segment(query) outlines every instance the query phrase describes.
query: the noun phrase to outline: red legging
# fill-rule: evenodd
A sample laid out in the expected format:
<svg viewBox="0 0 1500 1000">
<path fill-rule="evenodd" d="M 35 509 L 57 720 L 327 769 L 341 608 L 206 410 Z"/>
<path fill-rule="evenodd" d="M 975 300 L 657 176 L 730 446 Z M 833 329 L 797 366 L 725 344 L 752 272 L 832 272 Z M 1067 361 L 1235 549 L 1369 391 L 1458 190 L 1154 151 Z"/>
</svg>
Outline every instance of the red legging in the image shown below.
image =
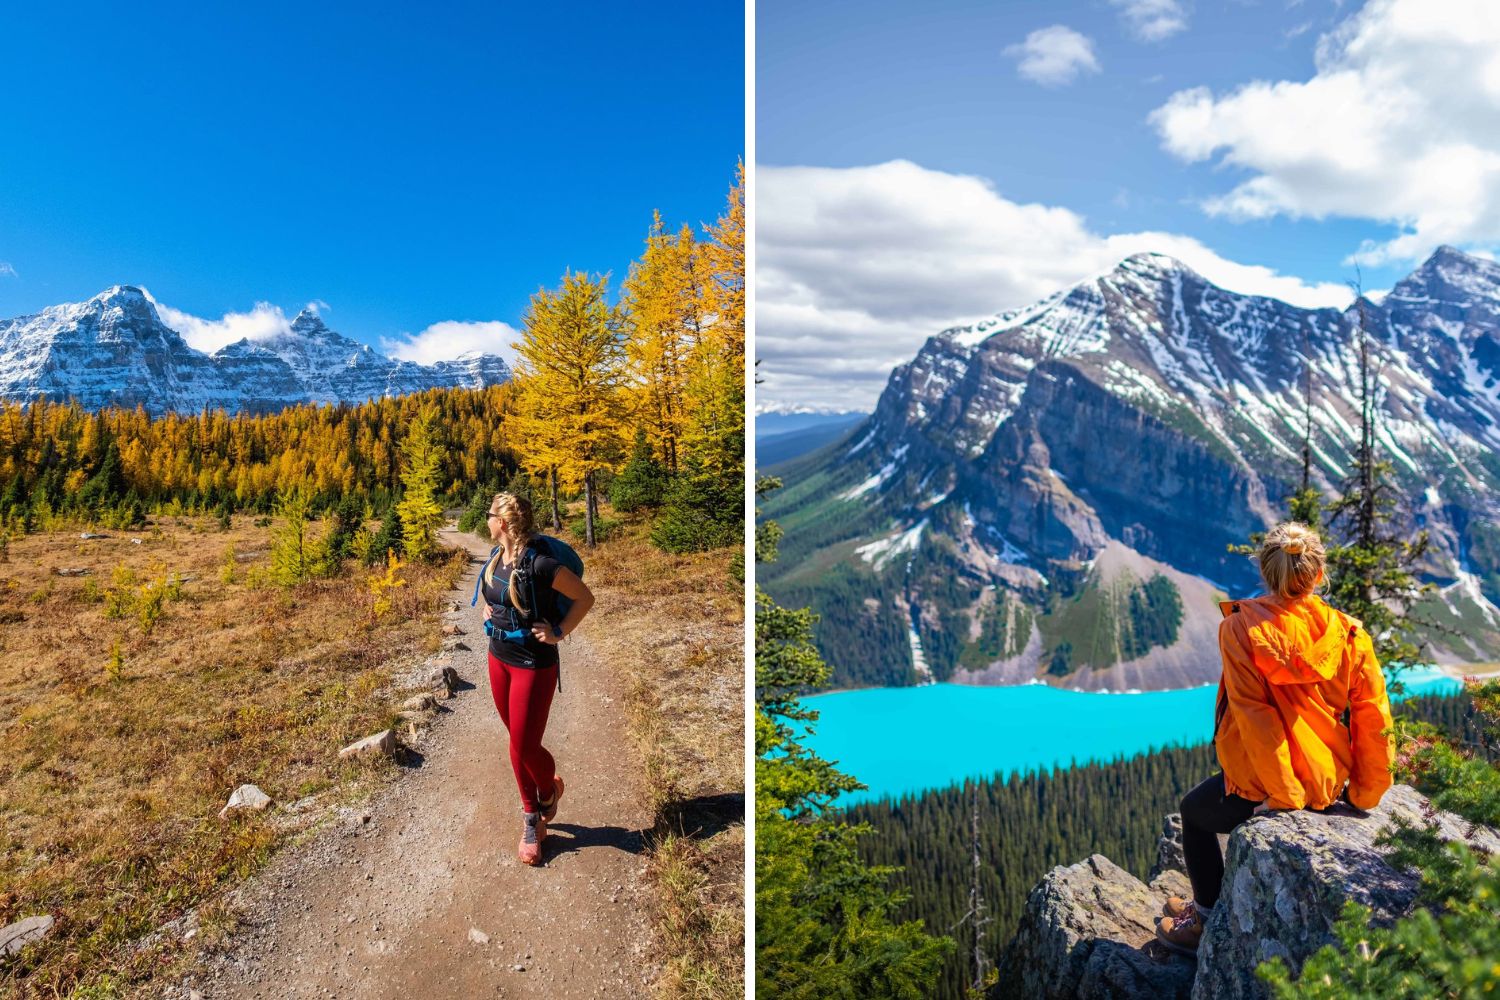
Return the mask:
<svg viewBox="0 0 1500 1000">
<path fill-rule="evenodd" d="M 488 658 L 490 685 L 495 705 L 510 736 L 510 757 L 525 812 L 537 812 L 540 799 L 550 799 L 554 790 L 555 764 L 552 755 L 541 744 L 558 675 L 558 666 L 541 669 L 527 669 L 508 665 L 497 659 L 491 651 Z"/>
</svg>

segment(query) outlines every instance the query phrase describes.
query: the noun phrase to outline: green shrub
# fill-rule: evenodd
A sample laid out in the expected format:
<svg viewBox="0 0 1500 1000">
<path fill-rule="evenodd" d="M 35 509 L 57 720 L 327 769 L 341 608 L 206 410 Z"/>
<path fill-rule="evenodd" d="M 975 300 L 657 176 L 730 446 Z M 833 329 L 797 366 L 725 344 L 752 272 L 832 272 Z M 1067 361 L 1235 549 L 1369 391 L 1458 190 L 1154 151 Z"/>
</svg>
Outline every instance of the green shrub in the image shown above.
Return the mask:
<svg viewBox="0 0 1500 1000">
<path fill-rule="evenodd" d="M 630 461 L 618 476 L 610 483 L 608 493 L 612 505 L 620 512 L 631 512 L 644 508 L 655 508 L 661 506 L 665 498 L 670 479 L 667 471 L 655 458 L 646 438 L 644 429 L 638 429 Z"/>
<path fill-rule="evenodd" d="M 744 482 L 738 478 L 728 481 L 696 468 L 676 477 L 670 485 L 662 509 L 651 531 L 651 541 L 659 548 L 672 553 L 694 552 L 742 544 L 744 529 Z"/>
</svg>

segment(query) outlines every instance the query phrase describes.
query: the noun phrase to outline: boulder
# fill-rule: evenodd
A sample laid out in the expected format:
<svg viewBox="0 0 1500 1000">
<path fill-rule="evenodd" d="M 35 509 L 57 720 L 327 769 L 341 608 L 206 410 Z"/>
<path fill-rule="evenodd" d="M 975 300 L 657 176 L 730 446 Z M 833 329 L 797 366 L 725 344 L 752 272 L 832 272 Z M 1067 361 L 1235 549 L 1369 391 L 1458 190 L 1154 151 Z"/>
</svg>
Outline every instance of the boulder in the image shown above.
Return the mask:
<svg viewBox="0 0 1500 1000">
<path fill-rule="evenodd" d="M 387 729 L 362 739 L 341 749 L 339 753 L 340 757 L 344 758 L 374 754 L 394 755 L 397 748 L 397 742 L 395 734 L 392 730 Z"/>
<path fill-rule="evenodd" d="M 1407 785 L 1396 785 L 1369 814 L 1341 804 L 1324 813 L 1305 811 L 1275 812 L 1252 818 L 1229 835 L 1222 895 L 1207 923 L 1196 961 L 1170 953 L 1154 941 L 1154 925 L 1166 896 L 1191 894 L 1181 866 L 1180 818 L 1166 817 L 1149 888 L 1102 856 L 1050 871 L 1030 893 L 1016 933 L 999 960 L 999 982 L 991 997 L 1078 1000 L 1166 997 L 1185 1000 L 1261 1000 L 1270 994 L 1254 973 L 1259 964 L 1280 955 L 1295 972 L 1312 953 L 1334 940 L 1331 930 L 1349 898 L 1372 908 L 1372 920 L 1386 925 L 1411 912 L 1420 886 L 1417 873 L 1392 868 L 1376 839 L 1398 817 L 1489 852 L 1500 852 L 1500 833 L 1435 810 L 1425 797 Z"/>
<path fill-rule="evenodd" d="M 242 784 L 231 795 L 226 805 L 219 813 L 220 819 L 226 819 L 234 814 L 245 811 L 262 811 L 274 801 L 254 784 Z"/>
<path fill-rule="evenodd" d="M 1473 825 L 1452 814 L 1435 811 L 1426 798 L 1408 785 L 1395 785 L 1369 814 L 1340 803 L 1325 813 L 1302 811 L 1279 812 L 1253 818 L 1231 834 L 1222 895 L 1206 926 L 1198 957 L 1200 969 L 1192 995 L 1193 1000 L 1236 1000 L 1269 997 L 1269 990 L 1253 975 L 1256 965 L 1280 955 L 1295 972 L 1313 952 L 1334 940 L 1331 930 L 1348 898 L 1372 908 L 1372 920 L 1385 926 L 1411 911 L 1420 884 L 1416 873 L 1393 869 L 1385 860 L 1386 849 L 1375 846 L 1376 836 L 1399 816 L 1416 825 L 1432 825 L 1445 839 L 1462 839 L 1489 851 L 1500 850 L 1500 838 L 1494 831 Z"/>
<path fill-rule="evenodd" d="M 8 925 L 0 930 L 0 959 L 7 958 L 19 952 L 28 944 L 40 940 L 50 932 L 54 924 L 54 917 L 45 914 L 32 916 Z"/>
<path fill-rule="evenodd" d="M 423 693 L 408 699 L 401 704 L 402 711 L 428 711 L 436 708 L 436 703 L 432 693 Z"/>
<path fill-rule="evenodd" d="M 1193 961 L 1173 954 L 1155 941 L 1155 923 L 1167 894 L 1184 892 L 1185 878 L 1172 871 L 1150 887 L 1097 853 L 1079 864 L 1054 868 L 1029 894 L 1016 934 L 999 960 L 998 984 L 990 995 L 998 1000 L 1135 1000 L 1186 1000 L 1193 985 Z"/>
</svg>

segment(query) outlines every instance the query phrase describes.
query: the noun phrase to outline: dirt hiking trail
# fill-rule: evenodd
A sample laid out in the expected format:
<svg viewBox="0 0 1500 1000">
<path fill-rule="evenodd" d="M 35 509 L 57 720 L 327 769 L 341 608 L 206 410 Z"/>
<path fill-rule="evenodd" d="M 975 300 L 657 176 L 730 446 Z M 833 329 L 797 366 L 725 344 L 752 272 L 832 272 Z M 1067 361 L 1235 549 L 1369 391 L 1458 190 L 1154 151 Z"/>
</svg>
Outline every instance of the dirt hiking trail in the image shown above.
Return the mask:
<svg viewBox="0 0 1500 1000">
<path fill-rule="evenodd" d="M 554 697 L 545 738 L 568 788 L 544 846 L 544 866 L 528 868 L 514 856 L 523 818 L 508 756 L 507 736 L 491 699 L 481 616 L 468 604 L 487 545 L 448 526 L 441 534 L 446 544 L 467 548 L 474 558 L 452 598 L 461 608 L 444 616 L 463 630 L 462 648 L 442 655 L 462 678 L 457 695 L 440 703 L 439 716 L 397 781 L 299 847 L 287 848 L 236 895 L 242 921 L 222 954 L 167 995 L 185 999 L 334 997 L 359 999 L 492 997 L 543 998 L 644 996 L 655 969 L 648 968 L 649 923 L 643 898 L 643 832 L 651 820 L 639 797 L 616 678 L 590 647 L 588 619 L 561 647 L 563 691 Z"/>
</svg>

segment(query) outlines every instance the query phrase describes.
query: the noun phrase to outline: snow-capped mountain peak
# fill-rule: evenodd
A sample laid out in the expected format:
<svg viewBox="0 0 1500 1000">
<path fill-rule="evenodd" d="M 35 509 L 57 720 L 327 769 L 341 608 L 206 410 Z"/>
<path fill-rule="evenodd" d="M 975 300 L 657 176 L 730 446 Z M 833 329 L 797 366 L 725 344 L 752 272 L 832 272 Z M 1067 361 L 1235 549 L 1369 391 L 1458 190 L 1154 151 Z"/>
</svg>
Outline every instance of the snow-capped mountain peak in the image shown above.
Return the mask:
<svg viewBox="0 0 1500 1000">
<path fill-rule="evenodd" d="M 1200 581 L 1218 581 L 1236 594 L 1252 592 L 1257 576 L 1247 561 L 1227 550 L 1278 517 L 1301 479 L 1304 438 L 1311 449 L 1311 480 L 1330 495 L 1353 469 L 1359 441 L 1358 337 L 1363 323 L 1377 375 L 1375 446 L 1394 487 L 1417 500 L 1401 530 L 1427 529 L 1432 540 L 1424 573 L 1440 585 L 1473 577 L 1480 612 L 1500 599 L 1500 313 L 1500 264 L 1444 247 L 1377 303 L 1366 299 L 1350 309 L 1311 309 L 1220 288 L 1169 255 L 1139 254 L 1030 306 L 932 336 L 911 361 L 894 369 L 873 415 L 843 441 L 805 459 L 818 489 L 796 491 L 795 476 L 784 477 L 796 504 L 767 509 L 784 524 L 817 525 L 807 538 L 789 530 L 784 548 L 878 577 L 870 592 L 892 594 L 855 629 L 919 633 L 937 677 L 1006 660 L 1002 676 L 1015 683 L 1046 671 L 1080 685 L 1153 686 L 1144 647 L 1121 630 L 1119 608 L 1156 598 L 1111 592 L 1111 629 L 1083 636 L 1065 601 L 1108 581 L 1092 571 L 1106 552 L 1128 552 L 1170 576 L 1184 596 Z M 1177 682 L 1212 680 L 1214 605 L 1184 604 L 1185 620 L 1210 643 L 1174 668 Z M 1024 652 L 985 638 L 1001 611 L 1010 636 L 1020 610 L 1047 623 L 1046 642 Z M 1448 658 L 1486 658 L 1500 652 L 1500 630 L 1475 625 L 1460 639 L 1434 637 Z M 1057 650 L 1101 634 L 1123 645 L 1088 662 L 1122 668 L 1078 673 Z M 859 558 L 920 525 L 925 529 L 899 562 Z M 843 650 L 823 649 L 837 670 Z"/>
<path fill-rule="evenodd" d="M 43 395 L 53 399 L 74 398 L 88 408 L 141 405 L 154 415 L 170 410 L 195 412 L 206 406 L 265 413 L 303 402 L 352 402 L 443 386 L 482 387 L 509 379 L 509 368 L 500 357 L 484 355 L 428 366 L 394 360 L 329 328 L 313 306 L 301 310 L 287 331 L 268 337 L 235 341 L 210 355 L 191 348 L 179 334 L 163 322 L 149 293 L 135 285 L 115 285 L 83 302 L 50 307 L 37 314 L 0 321 L 0 398 L 28 401 Z"/>
</svg>

